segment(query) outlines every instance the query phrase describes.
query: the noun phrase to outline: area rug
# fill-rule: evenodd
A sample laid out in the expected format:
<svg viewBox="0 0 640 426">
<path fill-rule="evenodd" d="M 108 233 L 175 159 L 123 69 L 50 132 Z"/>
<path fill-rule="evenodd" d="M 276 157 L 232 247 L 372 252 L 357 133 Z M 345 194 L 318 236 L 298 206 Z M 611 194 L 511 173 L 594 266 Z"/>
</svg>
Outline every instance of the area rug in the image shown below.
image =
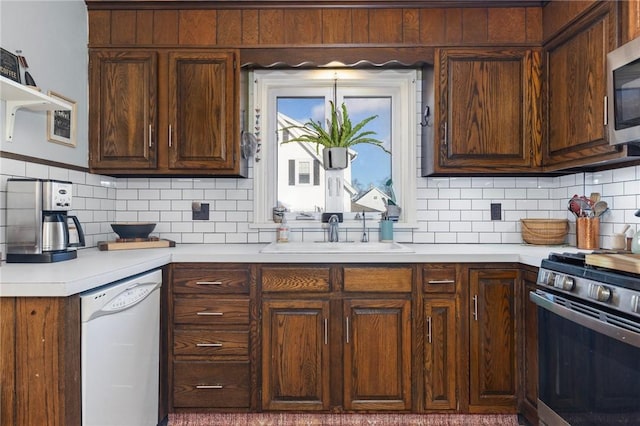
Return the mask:
<svg viewBox="0 0 640 426">
<path fill-rule="evenodd" d="M 217 413 L 213 414 L 170 414 L 168 426 L 363 426 L 367 425 L 378 426 L 518 426 L 518 415 L 461 415 L 429 414 L 420 415 L 414 414 L 312 414 L 256 413 L 247 414 Z"/>
</svg>

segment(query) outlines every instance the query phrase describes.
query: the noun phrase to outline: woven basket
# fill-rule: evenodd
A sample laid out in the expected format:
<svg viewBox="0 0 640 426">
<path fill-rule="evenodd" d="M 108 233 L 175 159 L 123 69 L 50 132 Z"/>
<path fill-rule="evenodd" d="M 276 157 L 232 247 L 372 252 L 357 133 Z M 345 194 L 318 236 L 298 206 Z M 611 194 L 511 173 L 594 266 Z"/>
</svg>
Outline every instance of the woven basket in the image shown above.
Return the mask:
<svg viewBox="0 0 640 426">
<path fill-rule="evenodd" d="M 569 224 L 567 219 L 521 219 L 521 231 L 522 239 L 527 243 L 537 245 L 557 245 L 565 243 L 569 228 Z"/>
</svg>

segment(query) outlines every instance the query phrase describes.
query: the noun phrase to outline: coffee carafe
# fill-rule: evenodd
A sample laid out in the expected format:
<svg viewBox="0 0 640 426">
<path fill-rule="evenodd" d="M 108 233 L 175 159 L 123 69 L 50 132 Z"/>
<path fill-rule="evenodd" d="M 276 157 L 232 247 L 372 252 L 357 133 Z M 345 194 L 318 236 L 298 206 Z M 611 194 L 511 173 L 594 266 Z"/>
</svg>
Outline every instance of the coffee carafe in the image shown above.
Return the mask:
<svg viewBox="0 0 640 426">
<path fill-rule="evenodd" d="M 72 183 L 63 181 L 34 179 L 8 179 L 7 184 L 7 263 L 31 263 L 54 262 L 72 259 L 77 257 L 76 247 L 85 246 L 84 234 L 79 221 L 76 216 L 68 215 L 68 211 L 72 209 Z M 73 227 L 77 233 L 77 243 L 70 243 L 70 231 L 69 220 L 73 220 Z"/>
</svg>

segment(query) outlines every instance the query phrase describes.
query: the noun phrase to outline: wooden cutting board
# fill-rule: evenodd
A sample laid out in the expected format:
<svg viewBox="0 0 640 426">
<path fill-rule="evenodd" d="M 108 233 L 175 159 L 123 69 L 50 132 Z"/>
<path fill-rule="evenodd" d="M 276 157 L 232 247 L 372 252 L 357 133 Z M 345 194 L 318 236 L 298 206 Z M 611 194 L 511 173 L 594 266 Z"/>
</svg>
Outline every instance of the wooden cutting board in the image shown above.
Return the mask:
<svg viewBox="0 0 640 426">
<path fill-rule="evenodd" d="M 586 254 L 585 261 L 586 264 L 615 270 L 633 273 L 640 274 L 640 254 Z"/>
<path fill-rule="evenodd" d="M 118 250 L 137 249 L 154 248 L 175 247 L 175 242 L 171 240 L 161 239 L 160 240 L 148 241 L 128 241 L 124 242 L 110 241 L 104 241 L 98 242 L 98 246 L 99 250 L 104 251 Z"/>
</svg>

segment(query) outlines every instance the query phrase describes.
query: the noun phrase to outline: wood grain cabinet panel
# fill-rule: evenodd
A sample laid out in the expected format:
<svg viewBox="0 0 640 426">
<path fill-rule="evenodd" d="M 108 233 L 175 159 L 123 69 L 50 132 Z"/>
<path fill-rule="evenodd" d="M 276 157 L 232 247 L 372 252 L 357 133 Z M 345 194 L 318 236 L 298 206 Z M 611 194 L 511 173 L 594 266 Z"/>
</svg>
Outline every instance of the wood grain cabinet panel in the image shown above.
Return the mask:
<svg viewBox="0 0 640 426">
<path fill-rule="evenodd" d="M 93 172 L 114 175 L 195 175 L 246 176 L 247 161 L 239 153 L 239 78 L 238 51 L 226 49 L 178 49 L 131 50 L 109 49 L 91 49 L 90 54 L 89 80 L 90 84 L 90 167 Z"/>
<path fill-rule="evenodd" d="M 283 267 L 268 265 L 260 268 L 262 294 L 261 309 L 262 351 L 262 408 L 266 410 L 410 410 L 413 400 L 411 382 L 412 360 L 412 305 L 409 295 L 389 297 L 389 288 L 396 292 L 413 290 L 413 267 L 345 267 L 338 265 L 323 267 Z M 333 290 L 328 292 L 328 285 L 315 285 L 327 281 L 331 277 L 338 277 Z M 358 291 L 358 295 L 341 291 L 341 283 L 347 291 Z M 379 287 L 370 285 L 371 281 L 380 283 Z M 382 285 L 387 282 L 402 284 Z M 340 277 L 344 277 L 345 283 L 340 282 Z"/>
<path fill-rule="evenodd" d="M 248 324 L 249 320 L 249 299 L 223 299 L 204 295 L 196 298 L 176 298 L 174 301 L 174 323 L 177 324 Z"/>
<path fill-rule="evenodd" d="M 158 113 L 157 108 L 158 98 L 157 53 L 152 51 L 116 51 L 108 50 L 91 52 L 89 58 L 89 119 L 90 150 L 89 166 L 94 169 L 108 170 L 121 169 L 154 170 L 157 165 L 157 145 L 154 141 L 158 124 Z"/>
<path fill-rule="evenodd" d="M 516 324 L 516 289 L 519 273 L 518 269 L 471 269 L 469 273 L 470 308 L 469 327 L 470 338 L 469 365 L 470 388 L 469 393 L 469 409 L 473 412 L 485 412 L 488 408 L 499 411 L 515 412 L 519 393 L 519 370 Z"/>
<path fill-rule="evenodd" d="M 169 368 L 169 409 L 248 409 L 252 405 L 254 376 L 252 365 L 251 309 L 251 294 L 252 266 L 245 264 L 175 263 L 171 268 L 168 350 Z"/>
<path fill-rule="evenodd" d="M 343 372 L 344 382 L 344 408 L 348 410 L 408 410 L 412 406 L 411 383 L 411 304 L 409 300 L 381 300 L 353 299 L 344 301 L 345 340 L 344 345 L 344 368 Z"/>
<path fill-rule="evenodd" d="M 173 348 L 173 354 L 181 355 L 209 356 L 213 358 L 233 356 L 247 359 L 249 354 L 249 334 L 248 330 L 227 330 L 221 331 L 204 329 L 179 329 L 174 331 Z"/>
<path fill-rule="evenodd" d="M 248 407 L 250 394 L 249 389 L 250 368 L 248 363 L 223 362 L 215 363 L 203 361 L 199 362 L 187 362 L 175 361 L 174 366 L 174 377 L 173 398 L 174 406 L 198 408 L 235 408 Z"/>
<path fill-rule="evenodd" d="M 328 301 L 318 300 L 265 300 L 262 305 L 262 408 L 266 410 L 328 410 L 330 403 L 329 395 L 330 387 L 329 379 L 330 359 L 329 332 L 330 309 Z"/>
<path fill-rule="evenodd" d="M 217 294 L 238 293 L 249 294 L 250 272 L 246 266 L 233 267 L 235 266 L 225 266 L 217 268 L 209 268 L 201 266 L 183 265 L 174 267 L 173 282 L 173 292 L 179 294 Z"/>
<path fill-rule="evenodd" d="M 328 292 L 330 289 L 330 271 L 329 267 L 323 266 L 301 266 L 297 267 L 269 266 L 265 266 L 261 268 L 261 287 L 263 292 Z"/>
<path fill-rule="evenodd" d="M 413 269 L 410 267 L 394 267 L 390 266 L 380 267 L 343 267 L 344 290 L 350 292 L 410 292 L 413 286 Z"/>
<path fill-rule="evenodd" d="M 426 165 L 425 175 L 445 173 L 488 173 L 539 172 L 541 164 L 540 147 L 542 138 L 541 121 L 541 74 L 540 51 L 536 49 L 506 48 L 502 49 L 453 48 L 438 50 L 436 54 L 436 119 L 433 149 L 433 165 Z"/>
<path fill-rule="evenodd" d="M 457 335 L 456 331 L 458 325 L 456 303 L 455 299 L 425 298 L 424 307 L 424 314 L 426 333 L 424 344 L 424 368 L 425 396 L 424 405 L 426 410 L 457 410 L 457 364 L 456 343 Z"/>
<path fill-rule="evenodd" d="M 458 342 L 462 325 L 459 320 L 459 293 L 462 287 L 461 270 L 460 265 L 452 264 L 427 264 L 422 266 L 422 323 L 421 343 L 423 375 L 423 408 L 427 411 L 455 411 L 459 409 L 460 400 L 458 387 L 459 369 L 459 346 Z"/>
<path fill-rule="evenodd" d="M 598 4 L 544 46 L 546 91 L 545 139 L 543 160 L 545 170 L 554 170 L 592 164 L 600 161 L 613 160 L 625 157 L 627 149 L 620 146 L 609 146 L 605 123 L 606 69 L 606 54 L 617 46 L 617 2 L 597 2 Z"/>
</svg>

